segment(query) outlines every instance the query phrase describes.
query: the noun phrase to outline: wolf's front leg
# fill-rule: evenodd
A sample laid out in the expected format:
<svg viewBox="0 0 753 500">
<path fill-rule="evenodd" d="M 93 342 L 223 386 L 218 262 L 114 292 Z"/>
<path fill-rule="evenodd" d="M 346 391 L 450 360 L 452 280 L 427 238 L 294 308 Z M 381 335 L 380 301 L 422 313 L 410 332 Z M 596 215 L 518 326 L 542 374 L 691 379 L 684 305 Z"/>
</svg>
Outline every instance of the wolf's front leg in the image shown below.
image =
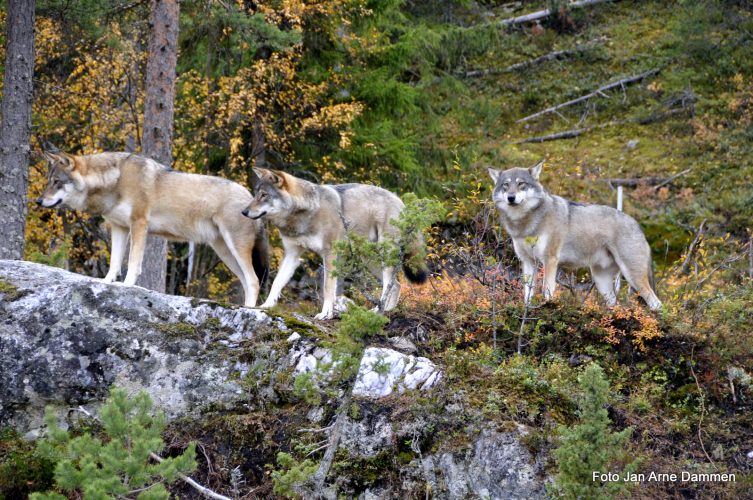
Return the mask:
<svg viewBox="0 0 753 500">
<path fill-rule="evenodd" d="M 130 230 L 131 238 L 131 242 L 127 273 L 124 281 L 124 285 L 129 286 L 134 286 L 141 273 L 141 270 L 147 235 L 147 220 L 144 218 L 132 222 Z"/>
<path fill-rule="evenodd" d="M 399 299 L 401 286 L 395 275 L 394 267 L 385 267 L 382 271 L 382 294 L 380 299 L 380 303 L 384 312 L 390 311 L 396 307 Z"/>
<path fill-rule="evenodd" d="M 333 275 L 334 255 L 330 253 L 323 256 L 324 268 L 323 272 L 324 276 L 323 291 L 323 304 L 322 311 L 314 317 L 316 319 L 321 320 L 326 319 L 330 319 L 334 317 L 334 307 L 336 298 L 337 278 Z"/>
<path fill-rule="evenodd" d="M 528 305 L 533 295 L 535 287 L 535 280 L 536 266 L 534 260 L 525 259 L 521 259 L 523 271 L 523 283 L 524 287 L 523 292 L 524 303 Z"/>
<path fill-rule="evenodd" d="M 125 254 L 128 237 L 128 228 L 119 225 L 111 224 L 111 248 L 110 263 L 108 273 L 102 280 L 106 283 L 112 283 L 117 279 L 121 271 L 122 262 Z"/>
<path fill-rule="evenodd" d="M 270 292 L 267 298 L 260 308 L 264 309 L 274 307 L 278 301 L 282 290 L 292 277 L 299 264 L 301 256 L 304 250 L 302 247 L 295 246 L 285 247 L 285 251 L 281 265 L 271 287 Z"/>
<path fill-rule="evenodd" d="M 545 300 L 553 300 L 556 286 L 556 278 L 558 263 L 558 258 L 555 256 L 548 256 L 544 263 L 544 277 L 543 292 Z"/>
</svg>

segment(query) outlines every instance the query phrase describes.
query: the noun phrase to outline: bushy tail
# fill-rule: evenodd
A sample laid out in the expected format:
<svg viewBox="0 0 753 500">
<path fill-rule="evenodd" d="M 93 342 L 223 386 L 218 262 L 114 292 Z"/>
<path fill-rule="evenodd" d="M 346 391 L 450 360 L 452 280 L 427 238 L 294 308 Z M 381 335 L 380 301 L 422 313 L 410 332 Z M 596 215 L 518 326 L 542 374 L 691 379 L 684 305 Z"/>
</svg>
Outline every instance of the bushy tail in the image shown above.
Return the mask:
<svg viewBox="0 0 753 500">
<path fill-rule="evenodd" d="M 430 272 L 425 261 L 426 253 L 423 239 L 419 234 L 408 246 L 405 251 L 405 257 L 402 264 L 404 274 L 411 283 L 420 284 L 425 283 L 428 279 Z"/>
<path fill-rule="evenodd" d="M 269 275 L 269 247 L 268 234 L 265 225 L 260 225 L 259 230 L 257 234 L 252 252 L 252 265 L 260 283 L 260 288 L 263 290 Z"/>
</svg>

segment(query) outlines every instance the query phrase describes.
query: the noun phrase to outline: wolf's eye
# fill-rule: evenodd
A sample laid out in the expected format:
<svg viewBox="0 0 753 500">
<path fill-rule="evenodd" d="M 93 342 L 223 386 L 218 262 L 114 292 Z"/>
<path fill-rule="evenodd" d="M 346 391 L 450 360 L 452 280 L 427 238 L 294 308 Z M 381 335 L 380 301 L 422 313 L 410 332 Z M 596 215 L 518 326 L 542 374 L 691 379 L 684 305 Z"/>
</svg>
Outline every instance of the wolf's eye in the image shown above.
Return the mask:
<svg viewBox="0 0 753 500">
<path fill-rule="evenodd" d="M 265 200 L 268 196 L 268 194 L 263 192 L 261 194 L 260 192 L 259 199 L 261 200 Z"/>
<path fill-rule="evenodd" d="M 526 189 L 528 185 L 524 182 L 519 182 L 518 184 L 518 188 L 521 189 Z"/>
<path fill-rule="evenodd" d="M 509 183 L 505 182 L 502 186 L 503 189 L 506 190 L 509 188 Z"/>
</svg>

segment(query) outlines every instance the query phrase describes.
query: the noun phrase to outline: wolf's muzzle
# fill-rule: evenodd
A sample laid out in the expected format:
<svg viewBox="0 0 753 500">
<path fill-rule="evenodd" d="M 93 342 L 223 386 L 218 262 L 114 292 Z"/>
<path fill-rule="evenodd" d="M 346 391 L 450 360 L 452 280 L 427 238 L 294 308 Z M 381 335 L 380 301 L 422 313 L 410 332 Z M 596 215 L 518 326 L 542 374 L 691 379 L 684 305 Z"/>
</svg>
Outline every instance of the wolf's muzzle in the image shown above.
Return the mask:
<svg viewBox="0 0 753 500">
<path fill-rule="evenodd" d="M 41 207 L 48 208 L 52 208 L 56 207 L 62 203 L 62 199 L 57 200 L 53 205 L 47 206 L 44 205 L 44 200 L 41 196 L 34 201 Z"/>
<path fill-rule="evenodd" d="M 508 195 L 507 198 L 508 203 L 511 205 L 516 205 L 516 199 L 515 195 Z"/>
<path fill-rule="evenodd" d="M 260 215 L 254 216 L 250 215 L 250 212 L 248 208 L 244 208 L 246 209 L 242 210 L 242 215 L 251 219 L 256 220 L 262 217 L 267 213 L 266 211 L 259 214 Z"/>
</svg>

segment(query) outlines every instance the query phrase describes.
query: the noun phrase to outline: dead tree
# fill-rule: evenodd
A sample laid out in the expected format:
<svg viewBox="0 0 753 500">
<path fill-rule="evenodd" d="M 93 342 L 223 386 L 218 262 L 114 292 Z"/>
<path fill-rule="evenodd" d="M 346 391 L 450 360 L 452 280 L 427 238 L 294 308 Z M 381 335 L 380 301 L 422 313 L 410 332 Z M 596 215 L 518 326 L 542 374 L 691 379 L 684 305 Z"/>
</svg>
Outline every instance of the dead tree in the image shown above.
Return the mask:
<svg viewBox="0 0 753 500">
<path fill-rule="evenodd" d="M 1 111 L 2 115 L 2 123 L 0 127 L 0 232 L 3 236 L 0 240 L 0 259 L 23 259 L 25 231 L 25 222 L 27 211 L 27 193 L 30 150 L 31 117 L 33 93 L 35 0 L 8 0 L 7 5 L 6 30 L 6 54 Z"/>
</svg>

